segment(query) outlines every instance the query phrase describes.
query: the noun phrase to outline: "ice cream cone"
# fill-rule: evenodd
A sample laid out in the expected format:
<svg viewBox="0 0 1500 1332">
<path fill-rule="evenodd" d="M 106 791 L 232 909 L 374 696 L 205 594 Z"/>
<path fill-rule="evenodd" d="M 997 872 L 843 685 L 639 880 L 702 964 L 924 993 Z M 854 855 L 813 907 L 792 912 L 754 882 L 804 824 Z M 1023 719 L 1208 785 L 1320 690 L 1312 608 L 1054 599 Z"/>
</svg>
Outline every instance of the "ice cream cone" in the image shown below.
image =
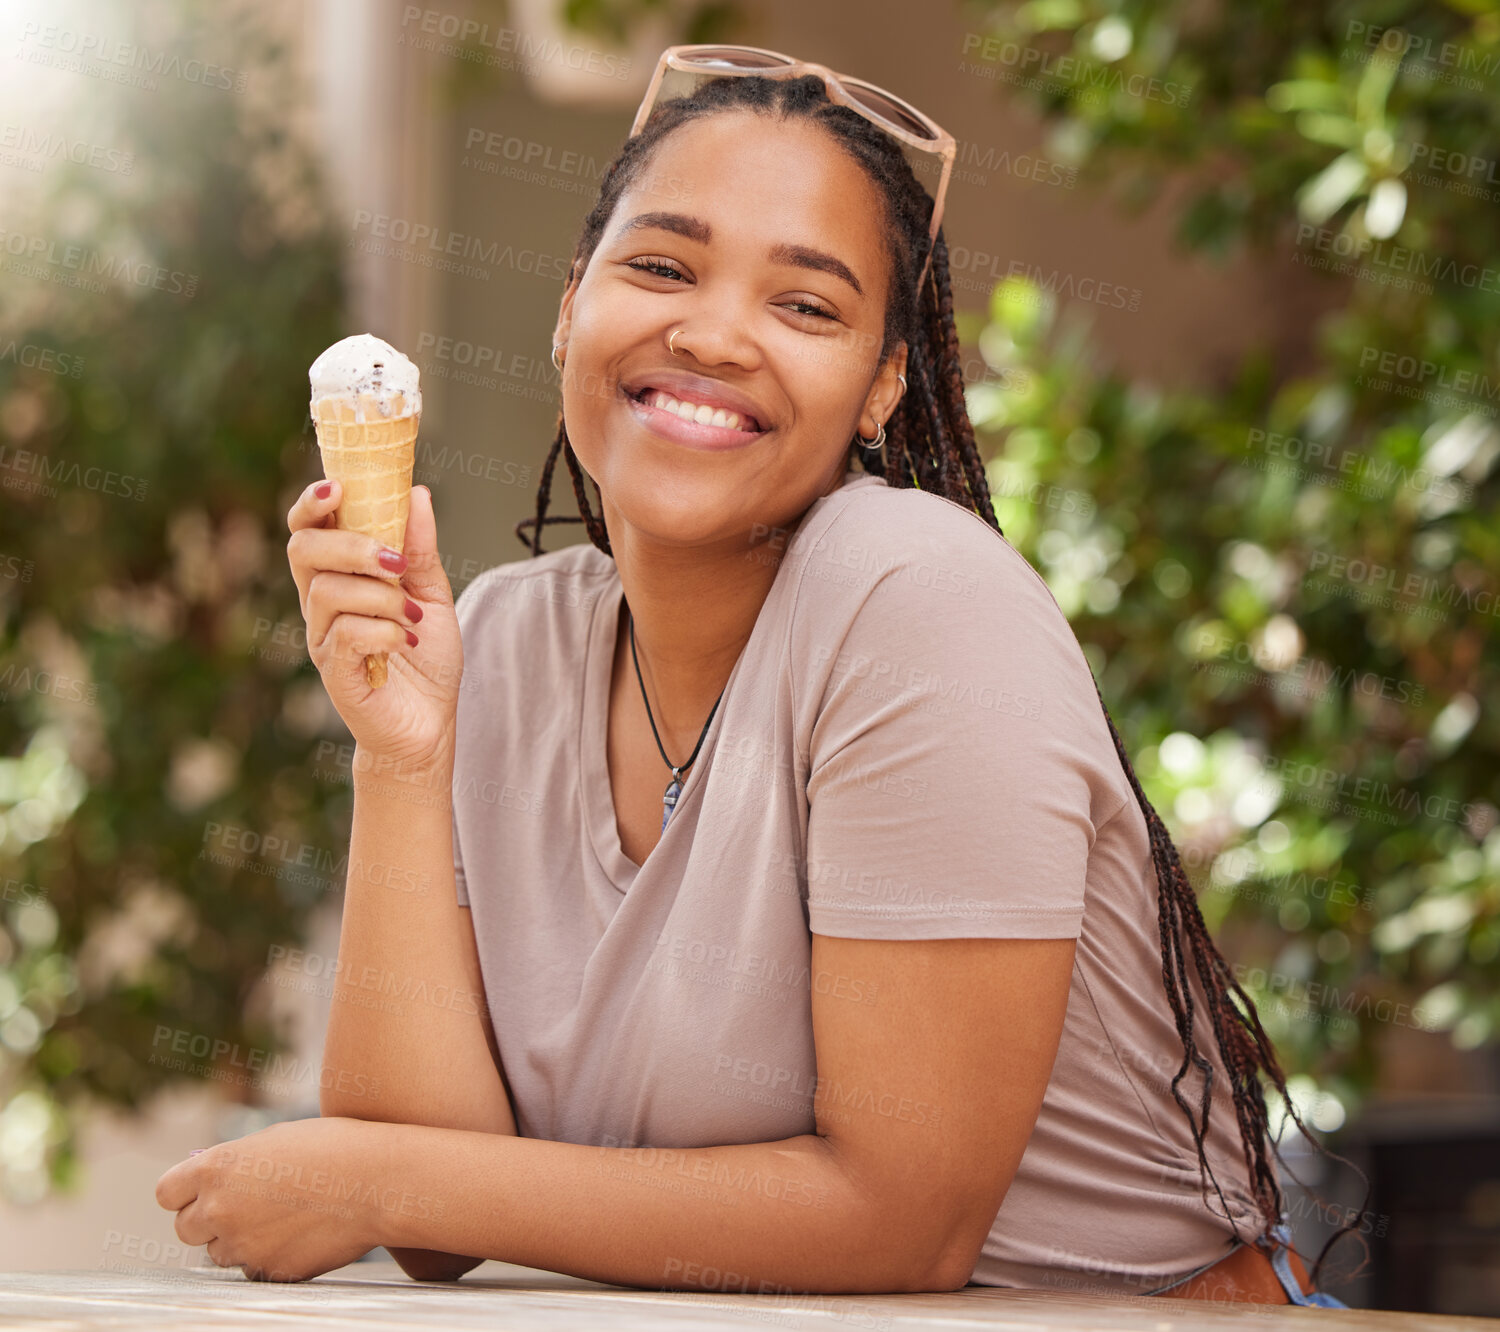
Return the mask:
<svg viewBox="0 0 1500 1332">
<path fill-rule="evenodd" d="M 404 547 L 420 409 L 409 412 L 406 398 L 399 392 L 382 400 L 370 394 L 326 396 L 313 401 L 311 405 L 325 476 L 339 481 L 343 493 L 334 519 L 337 529 L 359 531 L 400 552 Z M 365 658 L 366 678 L 371 687 L 380 688 L 387 680 L 386 653 L 374 653 Z M 400 575 L 382 572 L 381 576 L 399 585 Z"/>
</svg>

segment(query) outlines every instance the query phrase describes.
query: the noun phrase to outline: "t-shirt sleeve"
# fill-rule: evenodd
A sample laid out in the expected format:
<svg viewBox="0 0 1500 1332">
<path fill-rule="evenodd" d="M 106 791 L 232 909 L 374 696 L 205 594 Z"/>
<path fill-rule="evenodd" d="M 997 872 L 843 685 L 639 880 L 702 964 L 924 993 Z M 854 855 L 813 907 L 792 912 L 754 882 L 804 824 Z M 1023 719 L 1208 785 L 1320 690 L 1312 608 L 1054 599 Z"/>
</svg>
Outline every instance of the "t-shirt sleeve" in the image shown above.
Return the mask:
<svg viewBox="0 0 1500 1332">
<path fill-rule="evenodd" d="M 1077 938 L 1081 933 L 1088 859 L 1098 827 L 1120 808 L 1123 777 L 1086 659 L 1065 617 L 1040 576 L 1000 535 L 953 504 L 946 511 L 925 508 L 914 532 L 894 534 L 868 521 L 834 524 L 826 562 L 857 566 L 863 554 L 840 554 L 851 546 L 888 551 L 877 578 L 854 591 L 810 566 L 812 601 L 846 610 L 814 618 L 833 623 L 833 636 L 801 644 L 802 660 L 823 663 L 808 675 L 818 702 L 808 750 L 807 914 L 812 932 L 851 938 L 924 939 L 955 937 Z"/>
<path fill-rule="evenodd" d="M 455 614 L 464 648 L 466 662 L 457 705 L 456 746 L 454 780 L 452 795 L 452 855 L 457 903 L 462 906 L 470 905 L 461 849 L 459 792 L 468 760 L 467 749 L 474 733 L 466 714 L 479 703 L 477 697 L 483 647 L 477 617 L 486 597 L 486 590 L 496 576 L 494 570 L 485 570 L 475 577 L 462 589 L 455 601 Z"/>
<path fill-rule="evenodd" d="M 455 806 L 453 822 L 453 862 L 456 893 L 456 899 L 459 905 L 466 906 L 470 904 L 462 860 L 455 801 Z"/>
</svg>

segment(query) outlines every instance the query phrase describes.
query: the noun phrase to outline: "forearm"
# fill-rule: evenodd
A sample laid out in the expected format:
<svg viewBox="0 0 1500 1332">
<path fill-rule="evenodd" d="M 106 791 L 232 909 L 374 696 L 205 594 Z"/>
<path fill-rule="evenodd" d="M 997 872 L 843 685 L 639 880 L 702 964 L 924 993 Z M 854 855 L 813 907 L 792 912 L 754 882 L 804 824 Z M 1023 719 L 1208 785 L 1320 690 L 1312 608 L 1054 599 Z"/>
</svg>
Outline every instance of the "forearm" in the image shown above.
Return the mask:
<svg viewBox="0 0 1500 1332">
<path fill-rule="evenodd" d="M 452 864 L 451 753 L 421 772 L 364 772 L 356 752 L 353 824 L 334 993 L 324 1050 L 320 1105 L 322 1114 L 510 1133 L 516 1132 L 488 1032 L 486 1002 L 464 910 L 456 902 Z"/>
<path fill-rule="evenodd" d="M 387 1202 L 374 1221 L 382 1243 L 476 1255 L 610 1283 L 656 1289 L 732 1289 L 738 1292 L 868 1293 L 941 1289 L 932 1279 L 938 1264 L 908 1227 L 863 1190 L 826 1139 L 810 1134 L 770 1143 L 678 1149 L 600 1147 L 443 1129 L 377 1126 L 368 1147 Z"/>
</svg>

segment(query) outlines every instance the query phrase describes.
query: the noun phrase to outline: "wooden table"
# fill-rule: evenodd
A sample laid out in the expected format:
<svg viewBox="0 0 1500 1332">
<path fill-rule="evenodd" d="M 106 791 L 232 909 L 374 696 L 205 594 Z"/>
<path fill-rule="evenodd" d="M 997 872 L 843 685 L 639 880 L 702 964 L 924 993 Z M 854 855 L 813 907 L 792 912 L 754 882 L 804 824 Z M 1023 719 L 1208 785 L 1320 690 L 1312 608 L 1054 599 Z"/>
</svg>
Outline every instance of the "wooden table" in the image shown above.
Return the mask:
<svg viewBox="0 0 1500 1332">
<path fill-rule="evenodd" d="M 1083 1329 L 1092 1332 L 1191 1332 L 1201 1329 L 1329 1329 L 1340 1332 L 1497 1332 L 1500 1320 L 1359 1310 L 1216 1304 L 1196 1301 L 1051 1294 L 977 1287 L 954 1293 L 863 1296 L 760 1296 L 636 1290 L 490 1261 L 455 1283 L 413 1283 L 391 1262 L 363 1261 L 299 1285 L 250 1282 L 236 1269 L 126 1264 L 74 1272 L 0 1273 L 0 1327 L 88 1329 L 290 1329 L 304 1326 L 367 1332 L 420 1328 L 483 1329 L 487 1332 L 555 1332 L 559 1329 L 630 1330 L 768 1329 L 887 1332 L 903 1328 Z"/>
</svg>

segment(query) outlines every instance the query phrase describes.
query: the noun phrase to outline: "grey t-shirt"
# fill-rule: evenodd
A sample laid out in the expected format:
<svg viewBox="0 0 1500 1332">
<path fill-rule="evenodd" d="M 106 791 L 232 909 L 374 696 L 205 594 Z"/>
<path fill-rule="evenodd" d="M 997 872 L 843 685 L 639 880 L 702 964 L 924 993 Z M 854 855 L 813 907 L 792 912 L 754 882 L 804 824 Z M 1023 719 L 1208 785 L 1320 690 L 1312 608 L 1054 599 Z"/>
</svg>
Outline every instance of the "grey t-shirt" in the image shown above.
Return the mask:
<svg viewBox="0 0 1500 1332">
<path fill-rule="evenodd" d="M 878 1009 L 883 998 L 867 979 L 810 975 L 811 934 L 894 940 L 958 937 L 1078 938 L 1061 1048 L 1030 1140 L 971 1278 L 977 1284 L 1141 1294 L 1225 1255 L 1235 1241 L 1210 1182 L 1205 1204 L 1190 1128 L 1169 1087 L 1183 1054 L 1162 984 L 1156 884 L 1145 823 L 1113 746 L 1086 658 L 1048 586 L 1023 557 L 975 514 L 944 498 L 851 470 L 839 490 L 816 501 L 786 538 L 782 561 L 660 841 L 639 868 L 620 849 L 606 763 L 607 696 L 623 591 L 613 560 L 588 543 L 486 570 L 458 598 L 466 667 L 458 706 L 454 838 L 458 900 L 470 906 L 488 1001 L 521 1135 L 590 1145 L 688 1148 L 778 1140 L 815 1131 L 816 1064 L 810 1010 L 812 986 Z M 1245 1170 L 1228 1085 L 1194 977 L 1198 1045 L 1216 1067 L 1208 1158 L 1245 1239 L 1263 1227 Z M 886 1110 L 942 1130 L 939 1107 L 895 1099 Z M 1180 1087 L 1196 1109 L 1198 1084 L 1192 1075 Z"/>
</svg>

